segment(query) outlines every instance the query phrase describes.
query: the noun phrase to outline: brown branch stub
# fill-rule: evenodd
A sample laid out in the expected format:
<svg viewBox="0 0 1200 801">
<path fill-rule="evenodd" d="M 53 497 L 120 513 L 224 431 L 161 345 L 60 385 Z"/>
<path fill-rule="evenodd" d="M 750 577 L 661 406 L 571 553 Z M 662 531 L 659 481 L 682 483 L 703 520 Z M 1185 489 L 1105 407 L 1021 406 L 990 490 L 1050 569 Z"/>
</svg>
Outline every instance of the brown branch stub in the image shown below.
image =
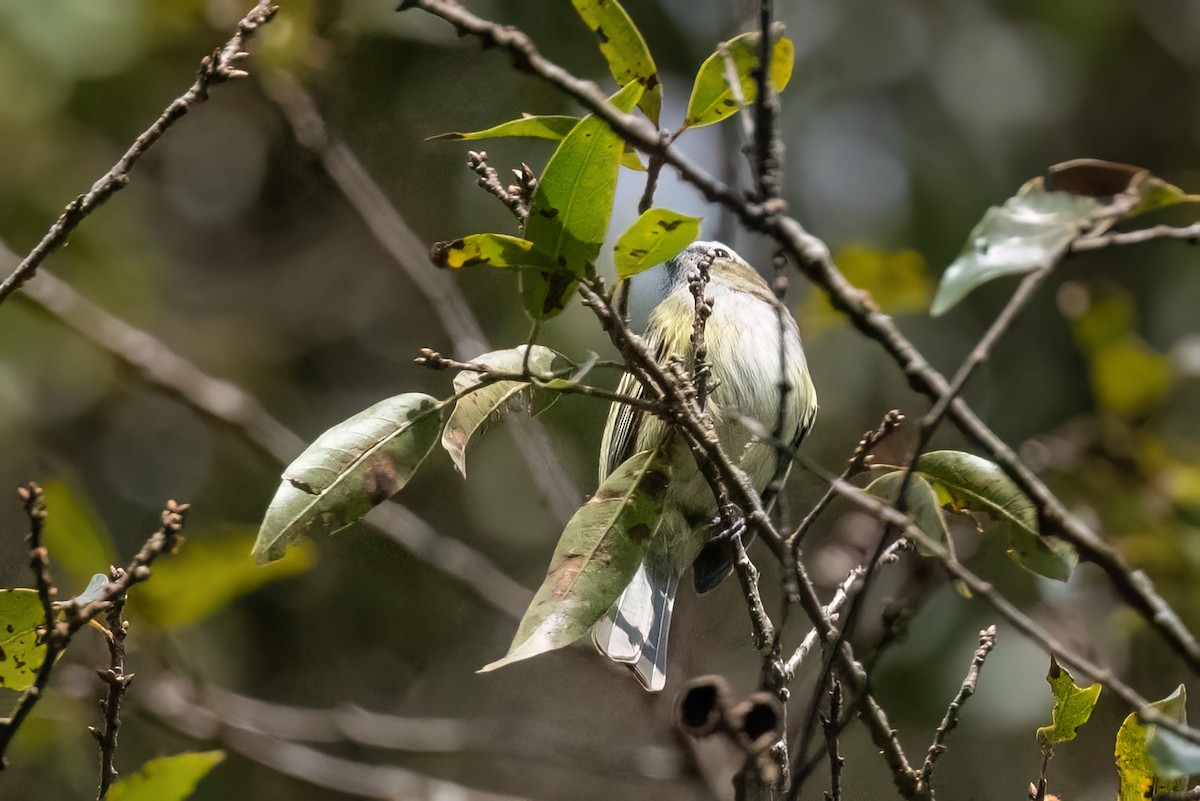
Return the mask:
<svg viewBox="0 0 1200 801">
<path fill-rule="evenodd" d="M 512 170 L 517 183 L 506 186 L 501 181 L 497 170 L 488 164 L 486 151 L 468 151 L 468 167 L 478 175 L 478 185 L 501 201 L 511 212 L 517 220 L 519 228 L 523 230 L 527 219 L 533 194 L 537 186 L 537 179 L 528 165 L 522 162 L 521 168 Z"/>
<path fill-rule="evenodd" d="M 222 46 L 203 58 L 194 83 L 168 106 L 151 126 L 138 136 L 132 145 L 109 171 L 92 185 L 89 191 L 71 201 L 40 241 L 0 285 L 0 303 L 36 273 L 38 267 L 50 254 L 65 244 L 80 222 L 112 196 L 128 184 L 130 173 L 138 160 L 157 142 L 174 123 L 194 106 L 206 100 L 210 87 L 248 75 L 240 66 L 247 56 L 244 48 L 251 36 L 274 17 L 277 7 L 267 0 L 260 0 L 238 24 L 236 33 Z"/>
</svg>

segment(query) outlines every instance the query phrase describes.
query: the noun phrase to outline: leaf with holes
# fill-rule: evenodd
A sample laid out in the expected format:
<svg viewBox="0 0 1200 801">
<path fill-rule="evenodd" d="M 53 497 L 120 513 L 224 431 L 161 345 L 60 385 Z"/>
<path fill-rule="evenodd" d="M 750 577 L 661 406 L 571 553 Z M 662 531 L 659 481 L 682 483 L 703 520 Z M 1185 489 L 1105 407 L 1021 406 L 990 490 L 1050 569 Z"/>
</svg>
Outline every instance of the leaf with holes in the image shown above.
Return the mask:
<svg viewBox="0 0 1200 801">
<path fill-rule="evenodd" d="M 1078 555 L 1071 544 L 1051 535 L 1040 535 L 1036 507 L 999 466 L 981 457 L 958 451 L 935 451 L 923 455 L 917 460 L 916 469 L 928 479 L 946 505 L 956 510 L 987 514 L 1006 528 L 1009 539 L 1008 556 L 1023 567 L 1037 574 L 1064 581 L 1068 578 L 1078 562 Z"/>
<path fill-rule="evenodd" d="M 572 516 L 558 542 L 544 581 L 523 617 L 507 655 L 480 670 L 489 671 L 570 644 L 584 635 L 608 610 L 632 579 L 653 537 L 687 528 L 675 506 L 664 509 L 663 501 L 670 478 L 670 470 L 657 451 L 641 451 L 620 465 L 602 484 L 591 499 Z"/>
<path fill-rule="evenodd" d="M 32 686 L 45 657 L 46 645 L 38 643 L 38 627 L 45 624 L 45 614 L 38 595 L 34 589 L 14 589 L 0 590 L 0 688 L 22 691 Z"/>
<path fill-rule="evenodd" d="M 614 256 L 618 277 L 623 279 L 628 278 L 676 256 L 698 237 L 701 218 L 688 216 L 667 209 L 653 208 L 643 213 L 620 238 L 614 246 Z"/>
<path fill-rule="evenodd" d="M 1187 776 L 1171 778 L 1158 773 L 1150 753 L 1159 734 L 1155 726 L 1143 726 L 1135 712 L 1126 717 L 1117 734 L 1115 750 L 1115 757 L 1119 782 L 1118 801 L 1140 801 L 1156 798 L 1161 794 L 1181 791 L 1187 788 Z M 1164 715 L 1181 723 L 1186 723 L 1186 690 L 1182 684 L 1170 695 L 1150 705 Z"/>
<path fill-rule="evenodd" d="M 1052 720 L 1048 726 L 1039 727 L 1035 732 L 1044 757 L 1048 759 L 1053 755 L 1054 745 L 1074 739 L 1079 728 L 1086 723 L 1095 707 L 1101 692 L 1101 685 L 1097 683 L 1085 688 L 1075 685 L 1072 676 L 1052 658 L 1046 679 L 1051 687 L 1053 697 Z"/>
<path fill-rule="evenodd" d="M 515 236 L 492 233 L 470 234 L 460 239 L 435 243 L 431 249 L 431 259 L 436 266 L 453 269 L 475 266 L 481 264 L 499 268 L 552 268 L 554 263 L 534 248 L 533 243 Z"/>
<path fill-rule="evenodd" d="M 945 271 L 932 304 L 931 315 L 940 315 L 954 306 L 978 286 L 1002 276 L 1051 269 L 1063 256 L 1075 240 L 1100 233 L 1117 222 L 1154 209 L 1179 203 L 1189 199 L 1182 191 L 1139 167 L 1083 158 L 1050 167 L 1047 176 L 1032 179 L 1001 206 L 990 208 L 972 231 L 961 254 Z"/>
<path fill-rule="evenodd" d="M 522 289 L 526 310 L 535 321 L 555 316 L 563 309 L 588 265 L 596 260 L 603 242 L 612 210 L 623 140 L 602 120 L 590 114 L 562 140 L 543 172 L 532 200 L 525 235 L 556 269 L 522 271 Z M 629 111 L 641 96 L 642 84 L 633 81 L 612 97 L 611 102 L 622 111 Z"/>
<path fill-rule="evenodd" d="M 405 485 L 436 443 L 439 429 L 441 403 L 421 393 L 406 393 L 383 401 L 334 426 L 319 437 L 285 470 L 281 485 L 268 508 L 251 553 L 260 564 L 281 558 L 288 544 L 305 534 L 332 534 L 354 523 L 372 508 L 391 496 Z"/>
<path fill-rule="evenodd" d="M 522 398 L 527 402 L 533 393 L 540 392 L 550 396 L 546 408 L 558 397 L 558 393 L 536 389 L 527 381 L 508 380 L 486 383 L 481 388 L 459 398 L 442 432 L 441 443 L 461 475 L 466 476 L 465 451 L 470 438 L 490 420 L 496 419 L 514 405 L 519 405 Z M 521 373 L 527 366 L 532 373 L 549 373 L 567 366 L 566 360 L 552 349 L 539 345 L 533 345 L 526 360 L 527 346 L 523 345 L 516 348 L 486 353 L 471 361 L 499 372 Z M 486 375 L 477 372 L 464 370 L 455 377 L 453 383 L 456 394 L 480 385 Z"/>
<path fill-rule="evenodd" d="M 205 752 L 183 753 L 149 760 L 136 772 L 122 778 L 113 784 L 106 797 L 107 801 L 183 801 L 191 796 L 197 784 L 225 758 L 225 752 L 218 750 Z"/>
<path fill-rule="evenodd" d="M 611 73 L 618 84 L 624 86 L 635 80 L 645 89 L 637 104 L 657 127 L 662 101 L 662 90 L 656 67 L 646 42 L 628 14 L 616 0 L 571 0 L 582 21 L 597 35 L 600 50 L 608 64 Z"/>
<path fill-rule="evenodd" d="M 727 79 L 725 58 L 719 49 L 703 62 L 697 74 L 685 116 L 684 127 L 701 127 L 718 122 L 732 115 L 740 108 Z M 756 31 L 740 35 L 723 44 L 733 62 L 744 102 L 751 105 L 757 97 L 757 83 L 753 74 L 759 64 L 760 34 Z M 781 36 L 783 25 L 775 22 L 772 32 L 774 39 L 769 68 L 771 83 L 776 92 L 782 91 L 789 82 L 794 66 L 794 46 L 791 40 Z"/>
</svg>

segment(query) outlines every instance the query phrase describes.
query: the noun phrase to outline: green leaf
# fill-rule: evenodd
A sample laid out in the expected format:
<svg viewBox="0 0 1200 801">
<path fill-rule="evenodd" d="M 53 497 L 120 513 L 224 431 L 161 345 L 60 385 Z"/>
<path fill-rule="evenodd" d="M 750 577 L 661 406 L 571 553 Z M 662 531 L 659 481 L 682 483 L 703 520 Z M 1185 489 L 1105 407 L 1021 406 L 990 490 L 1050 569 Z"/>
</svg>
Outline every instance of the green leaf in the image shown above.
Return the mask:
<svg viewBox="0 0 1200 801">
<path fill-rule="evenodd" d="M 1082 159 L 1051 166 L 1047 176 L 1032 179 L 1000 207 L 991 207 L 969 236 L 963 251 L 944 273 L 930 311 L 936 317 L 953 307 L 975 288 L 998 277 L 1053 268 L 1075 240 L 1102 232 L 1119 220 L 1189 199 L 1186 194 L 1141 168 L 1091 159 Z"/>
<path fill-rule="evenodd" d="M 1148 748 L 1157 737 L 1158 733 L 1155 728 L 1142 725 L 1136 713 L 1131 713 L 1124 721 L 1117 734 L 1115 754 L 1119 783 L 1118 801 L 1143 801 L 1157 797 L 1161 793 L 1177 792 L 1187 788 L 1186 778 L 1169 779 L 1156 773 Z M 1150 705 L 1155 709 L 1180 723 L 1186 723 L 1186 692 L 1182 683 L 1171 695 Z"/>
<path fill-rule="evenodd" d="M 288 544 L 305 534 L 332 534 L 348 526 L 403 487 L 434 446 L 438 436 L 440 404 L 433 398 L 419 393 L 406 393 L 380 402 L 326 431 L 285 470 L 282 482 L 265 515 L 251 554 L 261 564 L 281 558 Z"/>
<path fill-rule="evenodd" d="M 926 313 L 933 295 L 934 284 L 924 257 L 914 250 L 886 251 L 855 245 L 838 251 L 835 255 L 835 262 L 847 280 L 857 288 L 868 292 L 881 311 L 890 315 L 900 315 L 917 312 Z M 848 326 L 848 318 L 833 307 L 825 292 L 808 292 L 805 301 L 806 309 L 800 317 L 805 321 L 804 332 L 809 337 L 835 328 Z"/>
<path fill-rule="evenodd" d="M 640 215 L 638 219 L 620 238 L 614 247 L 614 257 L 618 278 L 625 279 L 674 257 L 698 237 L 701 219 L 662 208 L 652 208 Z"/>
<path fill-rule="evenodd" d="M 652 539 L 669 530 L 687 529 L 680 513 L 673 507 L 664 510 L 663 500 L 670 478 L 670 469 L 656 450 L 639 452 L 618 467 L 569 521 L 554 552 L 545 579 L 523 617 L 507 655 L 481 669 L 486 672 L 570 644 L 584 635 L 607 611 L 630 582 Z"/>
<path fill-rule="evenodd" d="M 38 643 L 37 628 L 45 623 L 45 615 L 37 591 L 30 589 L 0 590 L 0 687 L 11 690 L 22 691 L 32 686 L 45 657 L 45 646 Z"/>
<path fill-rule="evenodd" d="M 54 479 L 43 483 L 44 498 L 48 512 L 44 532 L 44 542 L 56 565 L 66 570 L 76 582 L 81 583 L 90 576 L 99 572 L 105 572 L 117 561 L 115 545 L 101 518 L 81 489 L 62 479 Z"/>
<path fill-rule="evenodd" d="M 633 81 L 639 82 L 645 90 L 637 103 L 654 124 L 658 126 L 662 99 L 662 89 L 654 62 L 646 43 L 633 21 L 617 0 L 571 0 L 584 23 L 598 36 L 600 50 L 607 62 L 612 75 L 619 85 L 625 86 Z"/>
<path fill-rule="evenodd" d="M 522 291 L 527 311 L 533 319 L 540 320 L 556 315 L 564 308 L 587 264 L 594 262 L 604 239 L 612 209 L 622 148 L 622 139 L 602 120 L 590 114 L 564 138 L 545 168 L 533 197 L 525 234 L 558 270 L 526 271 L 522 273 Z M 627 113 L 643 93 L 641 83 L 631 82 L 610 99 L 616 107 Z"/>
<path fill-rule="evenodd" d="M 734 114 L 739 108 L 726 76 L 725 60 L 719 48 L 703 62 L 695 79 L 683 127 L 700 127 L 718 122 Z M 753 103 L 757 97 L 757 83 L 752 74 L 759 64 L 760 34 L 756 31 L 740 35 L 723 44 L 734 63 L 741 89 L 742 98 L 747 105 Z M 769 68 L 771 83 L 776 92 L 782 91 L 790 80 L 794 63 L 794 47 L 792 41 L 779 35 L 784 27 L 777 22 L 772 32 L 775 37 Z"/>
<path fill-rule="evenodd" d="M 514 236 L 494 233 L 471 234 L 460 239 L 435 243 L 431 249 L 431 260 L 438 267 L 455 269 L 483 264 L 499 268 L 553 268 L 553 262 L 534 248 L 533 242 Z"/>
<path fill-rule="evenodd" d="M 119 780 L 112 785 L 106 797 L 107 801 L 182 801 L 190 797 L 196 786 L 211 770 L 225 758 L 225 753 L 219 750 L 205 752 L 185 753 L 149 760 L 136 772 Z"/>
<path fill-rule="evenodd" d="M 505 409 L 519 402 L 517 396 L 524 392 L 526 400 L 533 391 L 530 383 L 522 381 L 495 381 L 459 399 L 442 432 L 441 443 L 461 475 L 466 476 L 465 451 L 469 440 L 485 423 L 501 415 Z M 526 364 L 526 345 L 515 348 L 487 353 L 471 361 L 501 372 L 520 373 Z M 533 345 L 527 362 L 531 373 L 551 373 L 565 362 L 559 353 L 540 345 Z M 461 371 L 453 382 L 456 395 L 480 384 L 483 377 L 479 372 Z M 549 393 L 554 399 L 558 393 Z"/>
<path fill-rule="evenodd" d="M 231 526 L 209 531 L 189 530 L 186 546 L 168 560 L 155 563 L 153 579 L 139 586 L 136 592 L 130 594 L 128 605 L 131 615 L 136 615 L 165 630 L 182 628 L 219 611 L 236 599 L 272 582 L 308 571 L 315 563 L 315 547 L 303 542 L 288 550 L 283 558 L 261 567 L 243 557 L 255 542 L 256 532 L 249 526 Z"/>
<path fill-rule="evenodd" d="M 1071 545 L 1054 536 L 1040 534 L 1036 509 L 1033 504 L 1014 482 L 994 463 L 971 454 L 955 451 L 936 451 L 921 455 L 915 468 L 924 475 L 939 493 L 945 495 L 954 509 L 988 514 L 1005 526 L 1009 537 L 1009 556 L 1023 567 L 1040 575 L 1064 581 L 1068 578 L 1078 562 L 1078 555 Z"/>
<path fill-rule="evenodd" d="M 450 132 L 429 137 L 429 140 L 478 140 L 494 138 L 515 137 L 560 141 L 580 122 L 581 118 L 564 115 L 531 115 L 525 114 L 521 118 L 502 123 L 487 129 L 471 132 Z M 625 142 L 621 162 L 622 166 L 641 172 L 646 169 L 639 159 L 636 149 Z"/>
<path fill-rule="evenodd" d="M 1165 780 L 1184 779 L 1200 773 L 1200 745 L 1185 739 L 1166 729 L 1155 727 L 1154 734 L 1147 746 L 1147 752 L 1153 762 L 1155 775 Z"/>
<path fill-rule="evenodd" d="M 954 548 L 938 497 L 931 484 L 920 474 L 915 472 L 910 479 L 906 493 L 906 509 L 916 527 L 933 542 L 944 545 L 953 556 Z M 866 492 L 893 503 L 898 496 L 905 472 L 900 470 L 883 475 L 871 482 L 866 488 Z M 925 555 L 931 555 L 932 551 L 926 544 L 918 541 L 918 550 Z"/>
<path fill-rule="evenodd" d="M 1101 685 L 1097 683 L 1085 688 L 1077 686 L 1068 672 L 1059 666 L 1052 655 L 1049 671 L 1046 678 L 1051 687 L 1053 697 L 1052 720 L 1050 725 L 1037 728 L 1036 735 L 1044 757 L 1050 759 L 1055 745 L 1074 739 L 1079 727 L 1086 723 L 1095 707 L 1101 692 Z"/>
</svg>

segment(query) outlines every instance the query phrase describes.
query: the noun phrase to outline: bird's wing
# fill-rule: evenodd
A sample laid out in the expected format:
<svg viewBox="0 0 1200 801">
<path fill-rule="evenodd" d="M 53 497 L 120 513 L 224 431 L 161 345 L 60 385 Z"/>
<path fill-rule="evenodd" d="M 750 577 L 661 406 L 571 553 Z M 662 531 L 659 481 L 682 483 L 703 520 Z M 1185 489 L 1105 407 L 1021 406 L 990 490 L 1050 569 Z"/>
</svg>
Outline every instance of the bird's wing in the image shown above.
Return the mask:
<svg viewBox="0 0 1200 801">
<path fill-rule="evenodd" d="M 640 408 L 615 400 L 610 408 L 599 455 L 599 479 L 601 483 L 622 463 L 635 453 L 638 435 L 646 413 Z M 632 373 L 626 372 L 622 377 L 616 390 L 619 395 L 640 399 L 646 397 L 644 387 Z M 652 327 L 643 340 L 647 349 L 660 364 L 663 360 L 666 343 L 660 329 Z"/>
</svg>

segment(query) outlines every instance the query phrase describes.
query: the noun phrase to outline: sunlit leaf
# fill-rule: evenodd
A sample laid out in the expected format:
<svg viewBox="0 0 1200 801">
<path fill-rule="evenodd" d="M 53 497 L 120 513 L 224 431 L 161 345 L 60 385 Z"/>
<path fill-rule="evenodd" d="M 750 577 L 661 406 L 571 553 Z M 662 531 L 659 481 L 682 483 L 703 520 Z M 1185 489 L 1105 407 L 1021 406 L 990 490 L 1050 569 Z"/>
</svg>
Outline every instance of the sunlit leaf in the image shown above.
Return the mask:
<svg viewBox="0 0 1200 801">
<path fill-rule="evenodd" d="M 301 542 L 288 549 L 283 557 L 262 567 L 244 558 L 255 542 L 257 532 L 250 526 L 206 531 L 190 529 L 185 546 L 169 560 L 163 560 L 155 564 L 152 580 L 138 586 L 137 591 L 130 594 L 128 605 L 131 614 L 146 619 L 161 629 L 174 629 L 189 625 L 222 609 L 239 597 L 246 595 L 269 583 L 305 572 L 315 564 L 315 549 L 311 543 Z"/>
<path fill-rule="evenodd" d="M 564 138 L 543 172 L 533 197 L 525 235 L 559 270 L 551 271 L 523 271 L 522 291 L 527 311 L 536 321 L 553 316 L 564 308 L 587 264 L 595 261 L 604 239 L 612 210 L 623 140 L 602 120 L 590 114 Z M 629 111 L 641 95 L 642 85 L 632 81 L 612 98 L 612 103 L 623 111 Z"/>
<path fill-rule="evenodd" d="M 207 752 L 185 753 L 152 759 L 147 762 L 136 772 L 120 779 L 112 785 L 106 797 L 107 801 L 183 801 L 191 796 L 196 786 L 226 756 L 223 751 L 216 750 Z"/>
<path fill-rule="evenodd" d="M 1046 176 L 1032 179 L 1000 207 L 991 207 L 969 236 L 962 253 L 945 272 L 930 311 L 937 316 L 953 307 L 975 288 L 998 277 L 1052 268 L 1076 239 L 1101 232 L 1119 220 L 1188 199 L 1184 193 L 1141 168 L 1090 159 L 1081 159 L 1052 166 Z"/>
<path fill-rule="evenodd" d="M 495 381 L 459 399 L 442 432 L 441 443 L 462 475 L 466 477 L 465 452 L 469 440 L 485 423 L 501 415 L 520 395 L 535 391 L 527 381 Z M 471 361 L 499 372 L 520 373 L 527 366 L 532 373 L 545 373 L 553 371 L 565 361 L 556 351 L 540 345 L 533 345 L 526 360 L 527 346 L 523 345 L 516 348 L 486 353 Z M 484 375 L 471 371 L 462 371 L 454 379 L 454 389 L 457 394 L 479 385 Z M 558 393 L 549 393 L 556 398 Z"/>
<path fill-rule="evenodd" d="M 380 402 L 326 431 L 285 470 L 281 485 L 268 508 L 252 552 L 259 564 L 281 558 L 288 544 L 304 534 L 331 534 L 348 526 L 404 486 L 435 444 L 440 426 L 439 405 L 434 398 L 418 393 L 406 393 Z"/>
<path fill-rule="evenodd" d="M 1118 801 L 1143 801 L 1157 797 L 1160 793 L 1179 792 L 1187 787 L 1186 777 L 1170 779 L 1156 774 L 1154 764 L 1147 750 L 1158 733 L 1154 727 L 1146 727 L 1139 721 L 1136 713 L 1131 713 L 1124 721 L 1117 734 L 1115 754 L 1119 783 Z M 1186 692 L 1182 683 L 1171 695 L 1150 705 L 1164 715 L 1181 723 L 1186 723 Z"/>
<path fill-rule="evenodd" d="M 639 82 L 645 88 L 638 104 L 654 124 L 658 125 L 662 99 L 662 90 L 654 61 L 643 37 L 623 7 L 615 0 L 571 0 L 584 23 L 597 35 L 600 50 L 607 62 L 611 73 L 619 85 L 623 86 L 633 81 Z"/>
<path fill-rule="evenodd" d="M 1020 565 L 1040 575 L 1065 581 L 1078 563 L 1078 555 L 1071 545 L 1054 536 L 1040 534 L 1036 507 L 998 465 L 975 455 L 956 451 L 936 451 L 921 455 L 915 468 L 926 477 L 939 492 L 947 495 L 955 509 L 988 514 L 1005 526 L 1009 537 L 1009 556 Z"/>
<path fill-rule="evenodd" d="M 44 530 L 44 541 L 57 569 L 62 567 L 79 583 L 95 573 L 105 572 L 117 561 L 115 545 L 101 518 L 81 489 L 61 479 L 43 482 L 44 498 L 48 512 Z"/>
<path fill-rule="evenodd" d="M 906 510 L 918 529 L 933 542 L 943 545 L 953 554 L 954 548 L 939 500 L 931 484 L 920 473 L 914 473 L 909 480 L 906 495 Z M 893 471 L 877 478 L 866 487 L 867 492 L 889 502 L 894 502 L 898 496 L 904 476 L 904 471 Z M 922 542 L 917 541 L 918 551 L 929 556 L 933 551 Z"/>
<path fill-rule="evenodd" d="M 568 522 L 552 557 L 545 579 L 527 610 L 506 656 L 482 668 L 486 672 L 572 643 L 582 637 L 605 614 L 633 577 L 652 539 L 667 527 L 686 527 L 674 506 L 664 510 L 663 500 L 670 478 L 670 469 L 655 451 L 643 451 L 630 458 L 609 476 L 592 497 Z"/>
<path fill-rule="evenodd" d="M 698 237 L 701 218 L 688 216 L 667 209 L 653 208 L 643 213 L 621 237 L 614 246 L 614 259 L 619 279 L 628 278 L 676 256 Z"/>
<path fill-rule="evenodd" d="M 1079 728 L 1089 719 L 1101 693 L 1101 685 L 1097 683 L 1084 688 L 1075 685 L 1072 676 L 1051 657 L 1050 667 L 1046 678 L 1051 687 L 1053 697 L 1052 720 L 1050 725 L 1037 728 L 1036 735 L 1043 754 L 1047 758 L 1052 755 L 1055 745 L 1074 739 Z"/>
<path fill-rule="evenodd" d="M 720 121 L 732 115 L 740 108 L 727 79 L 725 60 L 719 49 L 705 60 L 698 71 L 689 101 L 684 123 L 684 127 L 700 127 Z M 740 85 L 742 98 L 746 104 L 753 103 L 757 97 L 757 83 L 753 74 L 759 64 L 760 34 L 756 31 L 740 35 L 723 44 L 734 64 Z M 790 80 L 794 63 L 794 46 L 790 40 L 779 35 L 784 27 L 777 22 L 772 32 L 775 38 L 769 68 L 771 83 L 776 92 L 782 91 Z"/>
<path fill-rule="evenodd" d="M 31 687 L 45 657 L 45 646 L 38 643 L 37 628 L 45 623 L 45 614 L 37 592 L 31 589 L 0 590 L 0 688 L 21 691 Z"/>
<path fill-rule="evenodd" d="M 535 249 L 532 242 L 513 236 L 495 233 L 471 234 L 460 239 L 435 243 L 431 249 L 431 258 L 434 264 L 440 267 L 455 269 L 480 265 L 502 268 L 552 268 L 553 264 L 548 258 Z"/>
<path fill-rule="evenodd" d="M 521 118 L 505 122 L 487 129 L 470 132 L 449 132 L 430 137 L 429 140 L 478 140 L 509 137 L 531 138 L 555 141 L 560 141 L 580 122 L 582 118 L 564 115 L 523 115 Z M 623 147 L 621 165 L 634 170 L 644 171 L 645 167 L 641 162 L 635 149 L 627 143 Z"/>
</svg>

